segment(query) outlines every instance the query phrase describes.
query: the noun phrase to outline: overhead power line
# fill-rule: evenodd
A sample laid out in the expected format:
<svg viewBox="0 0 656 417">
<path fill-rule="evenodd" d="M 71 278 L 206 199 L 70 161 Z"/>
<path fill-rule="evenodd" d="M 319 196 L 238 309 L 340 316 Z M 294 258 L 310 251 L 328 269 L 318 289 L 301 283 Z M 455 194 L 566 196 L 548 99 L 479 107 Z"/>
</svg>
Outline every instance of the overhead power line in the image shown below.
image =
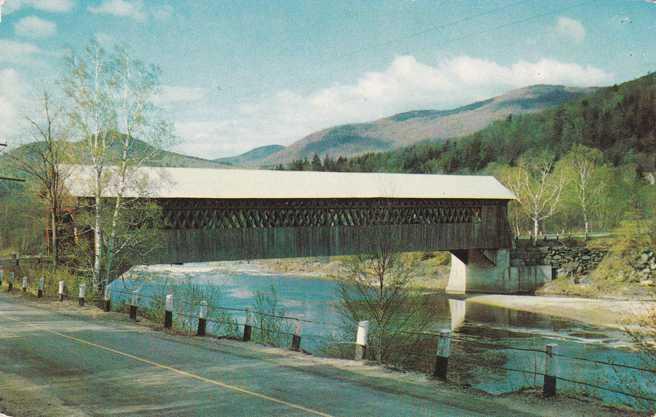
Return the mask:
<svg viewBox="0 0 656 417">
<path fill-rule="evenodd" d="M 0 176 L 0 181 L 8 181 L 21 182 L 25 182 L 25 180 L 24 179 L 8 177 Z"/>
<path fill-rule="evenodd" d="M 473 15 L 469 16 L 441 25 L 432 26 L 423 30 L 367 47 L 360 48 L 319 62 L 319 67 L 317 71 L 311 71 L 312 76 L 318 72 L 324 72 L 331 68 L 325 65 L 335 62 L 335 60 L 351 57 L 360 53 L 385 46 L 391 45 L 405 40 L 461 23 L 502 11 L 528 1 L 529 0 L 521 0 L 513 3 Z M 560 14 L 564 12 L 590 4 L 598 0 L 585 0 L 566 7 L 555 9 L 518 19 L 489 28 L 446 39 L 428 47 L 423 47 L 415 50 L 423 50 L 430 48 L 442 47 L 459 41 L 478 36 L 488 34 L 517 25 L 519 25 L 546 17 Z M 235 97 L 232 101 L 241 102 L 247 99 L 257 97 L 262 95 L 261 91 L 254 92 Z M 295 78 L 300 79 L 309 80 L 308 76 Z"/>
</svg>

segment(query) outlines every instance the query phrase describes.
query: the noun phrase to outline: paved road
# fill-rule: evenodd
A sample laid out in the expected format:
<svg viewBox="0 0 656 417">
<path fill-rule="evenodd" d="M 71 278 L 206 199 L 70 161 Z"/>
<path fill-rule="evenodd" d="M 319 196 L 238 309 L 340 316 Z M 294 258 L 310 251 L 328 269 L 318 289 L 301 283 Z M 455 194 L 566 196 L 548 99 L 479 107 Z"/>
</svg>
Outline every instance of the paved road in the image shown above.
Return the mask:
<svg viewBox="0 0 656 417">
<path fill-rule="evenodd" d="M 14 380 L 28 392 L 48 392 L 48 403 L 57 403 L 82 415 L 145 416 L 313 416 L 340 415 L 363 416 L 510 416 L 535 415 L 490 398 L 476 398 L 476 394 L 463 392 L 435 383 L 418 387 L 396 382 L 394 378 L 376 378 L 336 368 L 324 362 L 297 354 L 264 349 L 250 343 L 173 336 L 128 323 L 79 317 L 59 313 L 0 294 L 0 377 L 0 397 L 19 388 L 10 386 Z"/>
</svg>

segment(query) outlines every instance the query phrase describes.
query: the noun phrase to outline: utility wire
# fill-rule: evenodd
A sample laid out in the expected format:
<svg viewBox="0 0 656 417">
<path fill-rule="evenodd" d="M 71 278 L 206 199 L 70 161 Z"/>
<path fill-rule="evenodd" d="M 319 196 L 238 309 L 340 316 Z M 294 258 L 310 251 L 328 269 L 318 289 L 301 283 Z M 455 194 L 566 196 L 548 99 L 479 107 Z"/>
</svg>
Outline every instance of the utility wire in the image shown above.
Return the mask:
<svg viewBox="0 0 656 417">
<path fill-rule="evenodd" d="M 518 19 L 486 29 L 450 38 L 442 41 L 430 46 L 430 48 L 435 48 L 441 46 L 445 46 L 469 38 L 491 33 L 496 31 L 542 18 L 559 14 L 592 3 L 597 0 L 587 0 L 565 7 L 529 16 L 525 18 Z M 261 92 L 255 92 L 235 97 L 231 100 L 240 102 L 247 99 L 260 96 Z M 444 25 L 426 29 L 420 33 L 427 33 L 443 26 L 449 26 L 456 23 L 452 22 Z M 343 55 L 339 57 L 348 57 L 367 50 L 363 48 Z M 508 6 L 504 6 L 483 14 L 491 14 L 494 12 L 502 10 Z M 320 72 L 327 70 L 327 66 L 321 66 L 317 71 Z M 388 41 L 385 43 L 395 43 L 401 40 L 401 38 Z M 463 21 L 474 19 L 474 17 L 460 19 Z M 513 5 L 522 3 L 522 1 L 511 4 Z M 425 47 L 417 50 L 423 50 L 428 49 Z M 417 34 L 407 36 L 418 36 Z M 381 43 L 378 47 L 383 46 Z M 312 74 L 316 74 L 316 70 Z M 305 77 L 306 81 L 309 78 Z"/>
<path fill-rule="evenodd" d="M 418 31 L 396 38 L 389 39 L 385 41 L 361 47 L 351 51 L 320 60 L 315 66 L 321 71 L 325 70 L 327 65 L 333 64 L 338 60 L 351 57 L 361 53 L 377 49 L 399 43 L 403 41 L 421 36 L 434 31 L 440 31 L 446 28 L 470 21 L 502 11 L 529 1 L 530 0 L 520 0 L 511 3 L 468 16 L 446 23 L 438 25 L 433 25 Z M 243 101 L 244 99 L 259 95 L 258 91 L 245 95 L 234 97 L 233 100 Z M 280 51 L 276 57 L 282 57 L 284 51 Z M 444 6 L 441 3 L 438 8 Z"/>
<path fill-rule="evenodd" d="M 616 367 L 634 370 L 656 374 L 656 369 L 651 369 L 643 368 L 636 366 L 626 364 L 616 363 L 605 361 L 565 355 L 560 353 L 555 353 L 554 356 L 562 357 L 567 359 L 580 361 L 598 364 L 607 366 Z"/>
<path fill-rule="evenodd" d="M 597 389 L 615 393 L 634 398 L 654 402 L 652 401 L 656 401 L 656 398 L 651 398 L 647 397 L 637 394 L 628 393 L 624 391 L 618 390 L 611 388 L 589 383 L 558 376 L 556 378 L 565 382 L 579 385 L 586 386 Z"/>
</svg>

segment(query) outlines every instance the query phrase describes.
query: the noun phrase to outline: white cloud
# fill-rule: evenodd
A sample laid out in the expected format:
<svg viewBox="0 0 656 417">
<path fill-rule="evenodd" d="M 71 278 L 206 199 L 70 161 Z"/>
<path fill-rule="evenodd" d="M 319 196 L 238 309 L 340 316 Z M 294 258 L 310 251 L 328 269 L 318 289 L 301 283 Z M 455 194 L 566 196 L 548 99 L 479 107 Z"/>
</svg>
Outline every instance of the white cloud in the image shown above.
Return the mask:
<svg viewBox="0 0 656 417">
<path fill-rule="evenodd" d="M 46 12 L 61 13 L 67 12 L 73 9 L 75 5 L 75 0 L 7 0 L 3 8 L 3 13 L 7 15 L 23 8 L 32 8 Z"/>
<path fill-rule="evenodd" d="M 88 11 L 94 14 L 107 14 L 120 17 L 128 17 L 138 21 L 144 21 L 146 18 L 146 14 L 144 10 L 144 5 L 142 0 L 103 0 L 99 5 L 88 7 Z"/>
<path fill-rule="evenodd" d="M 567 17 L 562 16 L 557 19 L 555 28 L 555 32 L 560 36 L 564 38 L 572 40 L 577 43 L 581 43 L 585 39 L 586 33 L 585 27 L 583 25 L 580 21 Z"/>
<path fill-rule="evenodd" d="M 40 48 L 33 44 L 25 42 L 21 42 L 3 39 L 0 39 L 0 58 L 0 63 L 29 64 L 33 63 L 36 55 L 42 52 Z"/>
<path fill-rule="evenodd" d="M 26 101 L 26 90 L 24 80 L 16 70 L 11 68 L 0 69 L 0 137 L 2 140 L 15 138 L 23 127 L 20 123 L 23 119 L 21 111 Z"/>
<path fill-rule="evenodd" d="M 112 45 L 114 42 L 114 38 L 110 35 L 104 32 L 99 32 L 94 35 L 95 39 L 98 43 L 104 47 L 108 47 Z"/>
<path fill-rule="evenodd" d="M 19 20 L 14 26 L 15 33 L 19 36 L 37 38 L 44 38 L 52 36 L 56 33 L 57 27 L 55 23 L 35 16 L 28 16 Z"/>
<path fill-rule="evenodd" d="M 162 106 L 168 106 L 176 104 L 197 102 L 207 97 L 207 90 L 203 88 L 195 87 L 174 86 L 170 85 L 163 85 L 158 96 L 154 99 L 155 104 Z"/>
<path fill-rule="evenodd" d="M 304 96 L 292 91 L 281 91 L 270 98 L 241 105 L 238 109 L 227 112 L 216 110 L 214 114 L 230 114 L 230 118 L 218 120 L 181 120 L 176 123 L 177 133 L 186 141 L 179 146 L 179 150 L 205 156 L 212 155 L 220 156 L 245 151 L 253 147 L 272 143 L 289 144 L 314 131 L 340 124 L 367 121 L 415 109 L 447 109 L 495 96 L 513 89 L 535 84 L 562 84 L 574 86 L 592 86 L 608 84 L 614 80 L 612 74 L 594 67 L 544 58 L 533 62 L 521 60 L 509 65 L 503 65 L 490 60 L 464 56 L 439 61 L 434 65 L 419 62 L 412 56 L 398 56 L 384 71 L 364 73 L 354 84 L 342 84 L 319 89 Z"/>
<path fill-rule="evenodd" d="M 164 6 L 153 8 L 152 13 L 153 17 L 157 20 L 162 21 L 169 19 L 173 14 L 174 10 L 172 6 L 168 5 L 164 5 Z"/>
</svg>

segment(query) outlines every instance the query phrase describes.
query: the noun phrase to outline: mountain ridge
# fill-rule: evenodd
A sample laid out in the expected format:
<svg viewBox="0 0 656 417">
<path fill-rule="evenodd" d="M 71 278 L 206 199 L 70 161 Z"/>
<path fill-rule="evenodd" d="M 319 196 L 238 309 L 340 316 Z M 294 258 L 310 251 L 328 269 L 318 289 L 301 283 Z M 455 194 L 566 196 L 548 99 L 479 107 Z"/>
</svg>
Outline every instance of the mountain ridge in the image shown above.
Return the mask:
<svg viewBox="0 0 656 417">
<path fill-rule="evenodd" d="M 548 154 L 557 160 L 565 155 L 576 144 L 601 151 L 604 162 L 614 167 L 625 167 L 626 171 L 645 179 L 652 187 L 656 182 L 656 116 L 656 72 L 645 76 L 608 87 L 596 88 L 593 93 L 540 112 L 508 117 L 474 133 L 451 141 L 418 143 L 386 152 L 376 152 L 349 158 L 323 161 L 319 170 L 354 172 L 394 172 L 440 174 L 465 174 L 496 173 L 501 166 L 514 166 L 525 156 Z M 315 170 L 314 164 L 307 161 L 296 161 L 285 168 L 290 169 Z"/>
<path fill-rule="evenodd" d="M 218 158 L 211 161 L 215 162 L 230 165 L 242 166 L 254 161 L 262 159 L 285 148 L 283 145 L 274 144 L 272 145 L 266 145 L 254 148 L 244 153 L 235 156 Z"/>
<path fill-rule="evenodd" d="M 351 157 L 372 152 L 383 152 L 426 141 L 443 141 L 468 135 L 484 128 L 495 121 L 501 120 L 510 115 L 538 112 L 591 93 L 597 88 L 582 88 L 557 85 L 534 85 L 509 91 L 504 94 L 447 110 L 414 110 L 400 113 L 369 122 L 345 124 L 320 130 L 312 133 L 284 148 L 260 160 L 249 160 L 249 166 L 269 167 L 288 163 L 299 159 L 310 158 L 315 154 L 322 158 L 327 156 L 334 158 L 341 156 Z"/>
</svg>

